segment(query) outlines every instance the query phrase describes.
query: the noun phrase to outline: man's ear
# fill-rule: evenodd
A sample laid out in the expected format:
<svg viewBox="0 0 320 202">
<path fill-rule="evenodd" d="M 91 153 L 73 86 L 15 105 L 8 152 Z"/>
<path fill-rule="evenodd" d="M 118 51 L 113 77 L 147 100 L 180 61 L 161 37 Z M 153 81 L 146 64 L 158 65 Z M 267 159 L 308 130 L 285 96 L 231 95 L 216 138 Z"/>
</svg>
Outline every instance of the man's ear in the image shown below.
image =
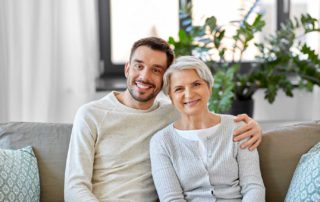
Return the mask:
<svg viewBox="0 0 320 202">
<path fill-rule="evenodd" d="M 124 70 L 125 76 L 127 78 L 129 70 L 129 62 L 126 62 Z"/>
</svg>

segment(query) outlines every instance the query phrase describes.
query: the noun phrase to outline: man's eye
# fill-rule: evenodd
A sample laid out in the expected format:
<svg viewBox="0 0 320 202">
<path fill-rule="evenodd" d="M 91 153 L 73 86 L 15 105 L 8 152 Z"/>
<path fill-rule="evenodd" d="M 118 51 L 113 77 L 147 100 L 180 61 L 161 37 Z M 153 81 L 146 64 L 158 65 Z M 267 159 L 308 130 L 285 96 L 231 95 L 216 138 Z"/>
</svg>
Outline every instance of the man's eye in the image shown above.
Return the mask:
<svg viewBox="0 0 320 202">
<path fill-rule="evenodd" d="M 162 70 L 159 68 L 153 68 L 153 72 L 156 73 L 162 73 Z"/>
<path fill-rule="evenodd" d="M 139 64 L 135 64 L 135 68 L 140 69 L 144 68 L 143 67 L 143 65 Z"/>
<path fill-rule="evenodd" d="M 198 83 L 194 83 L 194 86 L 200 86 L 202 84 L 200 83 L 196 82 Z"/>
</svg>

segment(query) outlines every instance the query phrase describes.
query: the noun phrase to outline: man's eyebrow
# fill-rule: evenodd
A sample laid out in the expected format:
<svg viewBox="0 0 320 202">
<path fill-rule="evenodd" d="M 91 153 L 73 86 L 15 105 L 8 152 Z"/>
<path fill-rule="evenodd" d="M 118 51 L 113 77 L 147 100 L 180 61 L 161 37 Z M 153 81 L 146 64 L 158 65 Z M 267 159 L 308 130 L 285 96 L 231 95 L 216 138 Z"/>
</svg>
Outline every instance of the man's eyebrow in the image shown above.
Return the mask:
<svg viewBox="0 0 320 202">
<path fill-rule="evenodd" d="M 160 68 L 165 70 L 167 68 L 165 66 L 158 64 L 154 64 L 153 67 Z M 143 60 L 135 59 L 134 58 L 133 62 L 140 63 L 144 64 L 144 61 Z"/>
<path fill-rule="evenodd" d="M 167 68 L 165 66 L 157 64 L 155 64 L 154 67 L 159 68 L 161 68 L 165 70 Z"/>
<path fill-rule="evenodd" d="M 132 62 L 143 63 L 143 61 L 138 59 L 134 59 L 134 61 Z"/>
</svg>

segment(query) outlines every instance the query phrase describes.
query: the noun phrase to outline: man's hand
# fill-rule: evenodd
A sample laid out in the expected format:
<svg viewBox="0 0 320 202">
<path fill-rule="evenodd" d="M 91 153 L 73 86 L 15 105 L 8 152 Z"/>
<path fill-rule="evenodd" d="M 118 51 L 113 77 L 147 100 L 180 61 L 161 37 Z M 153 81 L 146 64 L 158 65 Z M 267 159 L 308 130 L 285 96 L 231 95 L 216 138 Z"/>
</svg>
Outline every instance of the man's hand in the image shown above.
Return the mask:
<svg viewBox="0 0 320 202">
<path fill-rule="evenodd" d="M 258 147 L 262 140 L 262 131 L 260 125 L 255 120 L 251 118 L 246 114 L 241 114 L 236 116 L 235 121 L 236 122 L 242 121 L 246 123 L 245 125 L 234 131 L 234 141 L 239 141 L 245 138 L 250 137 L 250 139 L 239 146 L 243 149 L 248 148 L 249 148 L 250 151 Z"/>
</svg>

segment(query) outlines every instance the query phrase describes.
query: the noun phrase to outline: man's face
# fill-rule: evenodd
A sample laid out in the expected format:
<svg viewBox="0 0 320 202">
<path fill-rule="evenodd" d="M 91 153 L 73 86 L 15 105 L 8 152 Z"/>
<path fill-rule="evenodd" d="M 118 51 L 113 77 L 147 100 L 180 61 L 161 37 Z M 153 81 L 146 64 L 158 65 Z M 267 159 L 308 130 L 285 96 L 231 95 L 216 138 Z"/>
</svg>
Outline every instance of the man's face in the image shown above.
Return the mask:
<svg viewBox="0 0 320 202">
<path fill-rule="evenodd" d="M 141 46 L 136 49 L 131 58 L 130 62 L 126 64 L 125 69 L 125 75 L 127 79 L 127 87 L 133 99 L 140 102 L 153 102 L 154 99 L 160 91 L 162 87 L 162 83 L 163 75 L 167 67 L 167 57 L 165 53 L 160 51 L 154 50 L 146 46 Z"/>
</svg>

